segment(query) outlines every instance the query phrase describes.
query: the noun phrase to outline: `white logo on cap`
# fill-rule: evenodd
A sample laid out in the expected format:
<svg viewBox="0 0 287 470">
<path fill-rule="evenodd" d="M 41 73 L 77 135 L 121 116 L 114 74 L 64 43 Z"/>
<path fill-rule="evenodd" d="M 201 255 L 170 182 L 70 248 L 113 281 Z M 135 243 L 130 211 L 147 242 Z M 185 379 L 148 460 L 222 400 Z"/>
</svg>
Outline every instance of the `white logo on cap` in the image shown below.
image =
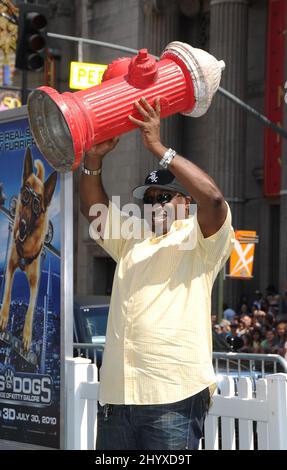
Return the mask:
<svg viewBox="0 0 287 470">
<path fill-rule="evenodd" d="M 154 171 L 150 173 L 149 178 L 150 182 L 155 183 L 158 181 L 158 177 L 156 173 L 158 172 Z"/>
</svg>

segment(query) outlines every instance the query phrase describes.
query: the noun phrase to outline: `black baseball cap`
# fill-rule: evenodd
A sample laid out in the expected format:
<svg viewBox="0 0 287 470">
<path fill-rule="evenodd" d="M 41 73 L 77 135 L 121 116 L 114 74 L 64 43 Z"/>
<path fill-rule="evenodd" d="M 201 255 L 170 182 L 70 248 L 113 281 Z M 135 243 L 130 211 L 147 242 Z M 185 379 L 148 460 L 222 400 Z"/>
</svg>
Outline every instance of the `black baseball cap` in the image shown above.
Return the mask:
<svg viewBox="0 0 287 470">
<path fill-rule="evenodd" d="M 169 170 L 163 170 L 155 170 L 149 173 L 145 180 L 144 185 L 138 186 L 133 189 L 133 196 L 138 199 L 142 199 L 147 189 L 153 186 L 159 188 L 163 189 L 177 192 L 187 196 L 189 195 L 188 191 L 187 191 Z"/>
</svg>

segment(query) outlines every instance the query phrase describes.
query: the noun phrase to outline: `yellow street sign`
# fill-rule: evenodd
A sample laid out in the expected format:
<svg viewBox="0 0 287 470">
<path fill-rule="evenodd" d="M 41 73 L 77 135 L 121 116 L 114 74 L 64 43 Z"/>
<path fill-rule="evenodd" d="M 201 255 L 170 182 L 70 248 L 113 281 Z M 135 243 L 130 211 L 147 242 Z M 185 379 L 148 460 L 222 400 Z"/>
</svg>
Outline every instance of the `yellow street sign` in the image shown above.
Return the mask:
<svg viewBox="0 0 287 470">
<path fill-rule="evenodd" d="M 102 79 L 103 74 L 107 67 L 107 65 L 87 63 L 75 62 L 71 62 L 70 67 L 70 78 L 69 87 L 72 89 L 84 89 L 100 84 Z"/>
</svg>

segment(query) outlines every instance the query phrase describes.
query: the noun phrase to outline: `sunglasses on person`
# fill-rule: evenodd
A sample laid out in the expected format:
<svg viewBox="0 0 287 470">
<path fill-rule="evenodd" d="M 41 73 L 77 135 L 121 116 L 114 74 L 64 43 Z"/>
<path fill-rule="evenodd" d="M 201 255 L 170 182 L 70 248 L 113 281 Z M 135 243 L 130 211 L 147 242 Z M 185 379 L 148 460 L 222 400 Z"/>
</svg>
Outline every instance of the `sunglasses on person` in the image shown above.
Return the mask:
<svg viewBox="0 0 287 470">
<path fill-rule="evenodd" d="M 161 204 L 165 204 L 170 202 L 175 196 L 175 195 L 168 193 L 159 193 L 158 195 L 154 196 L 144 194 L 143 199 L 143 203 L 153 205 L 157 203 Z"/>
</svg>

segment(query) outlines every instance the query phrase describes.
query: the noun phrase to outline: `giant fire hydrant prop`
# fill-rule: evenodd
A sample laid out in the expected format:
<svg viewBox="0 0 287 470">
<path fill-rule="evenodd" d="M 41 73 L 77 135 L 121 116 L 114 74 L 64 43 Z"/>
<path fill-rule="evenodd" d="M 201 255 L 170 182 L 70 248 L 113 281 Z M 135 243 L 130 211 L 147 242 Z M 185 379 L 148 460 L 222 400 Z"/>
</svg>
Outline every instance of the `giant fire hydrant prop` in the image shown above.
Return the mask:
<svg viewBox="0 0 287 470">
<path fill-rule="evenodd" d="M 45 158 L 57 171 L 64 172 L 77 169 L 85 152 L 95 143 L 99 143 L 132 130 L 137 127 L 128 119 L 128 115 L 141 118 L 134 106 L 134 102 L 144 96 L 152 106 L 156 97 L 160 96 L 161 114 L 162 118 L 179 112 L 192 117 L 199 117 L 206 113 L 217 90 L 221 79 L 221 73 L 225 66 L 223 61 L 218 61 L 206 51 L 194 48 L 187 44 L 179 42 L 173 42 L 166 46 L 158 62 L 143 48 L 136 57 L 120 59 L 121 65 L 111 64 L 105 72 L 104 81 L 99 85 L 73 93 L 67 92 L 60 94 L 52 88 L 43 86 L 33 91 L 28 98 L 28 111 L 31 130 L 37 145 Z"/>
</svg>

